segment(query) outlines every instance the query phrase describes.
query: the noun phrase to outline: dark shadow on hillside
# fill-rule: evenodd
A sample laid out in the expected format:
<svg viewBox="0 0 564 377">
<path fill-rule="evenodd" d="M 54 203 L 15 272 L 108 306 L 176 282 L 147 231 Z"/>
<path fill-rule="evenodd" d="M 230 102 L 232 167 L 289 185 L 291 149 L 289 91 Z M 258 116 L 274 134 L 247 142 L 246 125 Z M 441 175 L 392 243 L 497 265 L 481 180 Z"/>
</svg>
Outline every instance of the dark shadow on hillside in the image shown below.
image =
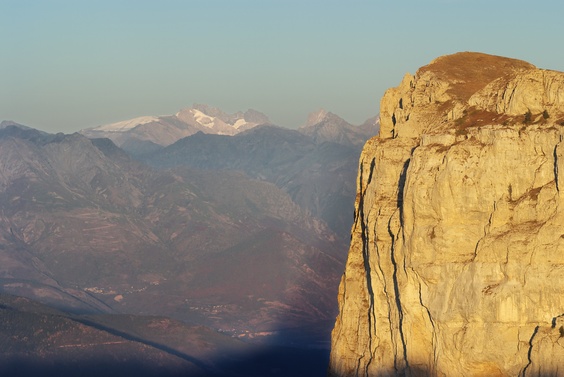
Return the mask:
<svg viewBox="0 0 564 377">
<path fill-rule="evenodd" d="M 148 377 L 155 377 L 159 376 L 166 377 L 200 376 L 205 374 L 195 373 L 187 369 L 180 368 L 173 370 L 152 365 L 148 365 L 140 361 L 127 361 L 123 362 L 103 360 L 92 360 L 69 362 L 71 361 L 31 361 L 26 358 L 18 358 L 20 359 L 7 361 L 0 364 L 0 375 L 14 377 L 34 377 L 38 376 L 57 377 L 121 377 L 125 376 Z"/>
<path fill-rule="evenodd" d="M 278 346 L 266 346 L 262 350 L 246 355 L 233 355 L 234 360 L 230 362 L 224 362 L 210 367 L 196 368 L 192 366 L 156 365 L 139 360 L 118 361 L 114 360 L 82 360 L 76 361 L 70 360 L 30 361 L 28 357 L 21 358 L 0 363 L 0 375 L 14 377 L 54 376 L 61 377 L 120 377 L 125 376 L 148 377 L 242 377 L 283 376 L 306 377 L 326 376 L 329 356 L 328 350 L 303 349 Z M 224 359 L 230 355 L 222 355 Z"/>
<path fill-rule="evenodd" d="M 244 353 L 220 354 L 212 356 L 213 370 L 219 373 L 212 376 L 220 377 L 265 377 L 269 376 L 276 377 L 290 376 L 295 377 L 326 377 L 329 363 L 331 330 L 335 322 L 324 320 L 317 324 L 283 329 L 279 329 L 275 335 L 266 337 L 250 345 L 249 349 Z M 204 377 L 210 375 L 205 373 L 195 377 Z M 280 320 L 279 326 L 284 325 L 284 320 Z"/>
<path fill-rule="evenodd" d="M 275 347 L 234 362 L 221 365 L 222 370 L 212 370 L 196 371 L 190 368 L 151 365 L 140 360 L 123 362 L 103 360 L 93 360 L 73 362 L 49 361 L 32 362 L 23 358 L 0 363 L 0 372 L 2 376 L 19 377 L 51 376 L 64 377 L 120 377 L 125 376 L 148 377 L 288 377 L 341 377 L 340 375 L 327 372 L 327 366 L 328 356 L 325 351 L 303 350 L 289 348 L 285 349 Z M 393 370 L 382 370 L 365 377 L 381 377 L 386 376 L 409 377 L 434 377 L 438 374 L 422 368 L 412 368 L 400 372 Z M 526 377 L 557 377 L 563 375 L 561 371 L 555 370 L 536 374 L 527 372 Z"/>
<path fill-rule="evenodd" d="M 222 363 L 218 366 L 221 372 L 217 377 L 236 377 L 240 376 L 259 377 L 265 376 L 280 377 L 286 376 L 303 377 L 326 377 L 329 359 L 329 350 L 304 349 L 270 345 L 272 346 L 266 346 L 260 351 L 247 355 L 243 358 L 232 362 Z M 203 377 L 206 375 L 201 375 L 197 377 Z"/>
<path fill-rule="evenodd" d="M 329 357 L 329 341 L 332 324 L 327 321 L 305 327 L 281 329 L 273 336 L 264 337 L 257 343 L 245 342 L 246 347 L 230 348 L 221 348 L 214 354 L 209 354 L 203 349 L 171 346 L 166 337 L 175 338 L 176 333 L 164 333 L 161 341 L 156 341 L 142 335 L 136 335 L 135 330 L 127 326 L 120 328 L 106 325 L 90 317 L 63 313 L 44 313 L 46 307 L 30 303 L 20 312 L 9 304 L 3 305 L 2 325 L 13 327 L 14 331 L 0 332 L 0 376 L 26 377 L 31 376 L 75 376 L 82 377 L 98 376 L 111 377 L 116 376 L 165 377 L 188 376 L 196 377 L 285 376 L 306 377 L 326 376 Z M 50 341 L 50 337 L 34 338 L 36 333 L 48 333 L 59 339 L 64 339 L 63 343 Z M 77 334 L 90 334 L 89 340 L 77 338 Z M 91 334 L 99 334 L 94 339 Z M 83 331 L 77 332 L 77 327 Z"/>
<path fill-rule="evenodd" d="M 156 371 L 156 376 L 175 376 L 179 375 L 200 377 L 209 376 L 228 377 L 247 376 L 251 377 L 268 376 L 274 376 L 317 377 L 326 376 L 329 359 L 330 334 L 333 323 L 328 323 L 324 321 L 317 326 L 310 326 L 306 328 L 299 328 L 285 329 L 278 331 L 277 335 L 270 336 L 258 343 L 250 344 L 248 352 L 216 355 L 204 360 L 199 359 L 163 344 L 146 340 L 86 319 L 77 320 L 84 324 L 131 341 L 142 343 L 183 360 L 197 368 L 201 372 L 187 371 Z M 152 369 L 129 363 L 123 366 L 106 362 L 96 366 L 104 371 L 104 377 L 111 376 L 115 367 L 115 373 L 121 373 L 122 366 L 131 370 L 131 374 L 135 372 L 137 368 L 141 370 L 143 376 L 154 376 Z"/>
</svg>

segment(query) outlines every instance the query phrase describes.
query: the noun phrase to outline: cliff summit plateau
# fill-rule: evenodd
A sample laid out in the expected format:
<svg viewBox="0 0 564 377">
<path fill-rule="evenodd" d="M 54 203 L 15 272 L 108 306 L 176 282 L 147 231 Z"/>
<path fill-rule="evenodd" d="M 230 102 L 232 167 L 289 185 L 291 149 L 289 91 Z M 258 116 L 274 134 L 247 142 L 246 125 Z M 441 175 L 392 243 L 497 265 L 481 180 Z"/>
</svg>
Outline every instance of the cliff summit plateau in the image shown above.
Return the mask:
<svg viewBox="0 0 564 377">
<path fill-rule="evenodd" d="M 437 58 L 414 75 L 406 74 L 398 87 L 389 89 L 380 102 L 380 134 L 367 142 L 360 157 L 354 222 L 348 259 L 338 294 L 340 311 L 333 331 L 329 376 L 564 376 L 564 204 L 564 101 L 564 73 L 541 69 L 523 61 L 478 53 L 464 52 Z"/>
</svg>

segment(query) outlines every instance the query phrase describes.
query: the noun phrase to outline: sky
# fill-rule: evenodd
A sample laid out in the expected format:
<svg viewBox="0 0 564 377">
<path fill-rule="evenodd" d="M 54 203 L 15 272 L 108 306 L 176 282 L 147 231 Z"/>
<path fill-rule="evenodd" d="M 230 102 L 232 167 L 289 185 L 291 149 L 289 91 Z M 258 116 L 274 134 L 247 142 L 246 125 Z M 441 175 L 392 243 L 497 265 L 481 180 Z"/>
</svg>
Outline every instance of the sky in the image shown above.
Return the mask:
<svg viewBox="0 0 564 377">
<path fill-rule="evenodd" d="M 387 0 L 154 0 L 0 0 L 0 120 L 9 120 L 49 132 L 71 133 L 82 129 L 147 115 L 170 115 L 195 103 L 209 104 L 230 113 L 251 108 L 265 113 L 277 125 L 294 128 L 304 125 L 308 113 L 323 108 L 359 125 L 379 112 L 379 100 L 387 88 L 397 86 L 406 72 L 412 73 L 438 56 L 463 51 L 476 51 L 526 60 L 538 67 L 564 71 L 564 56 L 562 22 L 564 2 L 560 0 Z"/>
</svg>

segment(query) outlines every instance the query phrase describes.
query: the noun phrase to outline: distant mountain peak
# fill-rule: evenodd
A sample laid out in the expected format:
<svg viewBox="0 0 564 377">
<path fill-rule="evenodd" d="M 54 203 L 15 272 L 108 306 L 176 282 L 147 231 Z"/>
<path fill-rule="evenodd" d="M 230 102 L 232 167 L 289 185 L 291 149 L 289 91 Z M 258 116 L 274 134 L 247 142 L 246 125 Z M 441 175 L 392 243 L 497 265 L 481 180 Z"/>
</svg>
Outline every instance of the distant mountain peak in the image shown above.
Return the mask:
<svg viewBox="0 0 564 377">
<path fill-rule="evenodd" d="M 124 121 L 121 121 L 110 124 L 97 127 L 97 129 L 102 131 L 117 132 L 123 132 L 131 129 L 143 124 L 154 122 L 158 122 L 159 118 L 155 116 L 142 116 L 136 118 Z"/>
<path fill-rule="evenodd" d="M 256 110 L 252 109 L 248 109 L 243 115 L 245 121 L 255 123 L 260 125 L 265 124 L 271 124 L 271 123 L 268 117 L 264 114 Z"/>
<path fill-rule="evenodd" d="M 351 145 L 362 146 L 368 139 L 376 134 L 376 121 L 374 117 L 368 120 L 369 125 L 364 123 L 362 126 L 355 126 L 349 123 L 339 116 L 324 109 L 320 109 L 309 114 L 306 124 L 297 130 L 302 133 L 311 137 L 318 143 L 325 142 L 333 142 L 346 145 Z"/>
<path fill-rule="evenodd" d="M 232 114 L 228 114 L 218 108 L 203 104 L 195 104 L 190 108 L 183 109 L 176 114 L 176 118 L 188 124 L 203 126 L 206 129 L 200 129 L 204 132 L 209 133 L 233 135 L 241 131 L 252 128 L 258 125 L 265 124 L 271 124 L 267 116 L 255 110 L 249 109 L 244 113 L 240 111 Z"/>
<path fill-rule="evenodd" d="M 229 114 L 226 113 L 220 109 L 206 104 L 196 104 L 195 102 L 189 110 L 196 110 L 208 116 L 218 118 L 223 120 L 229 118 Z"/>
<path fill-rule="evenodd" d="M 318 125 L 322 123 L 331 123 L 338 124 L 344 126 L 352 126 L 342 118 L 335 114 L 324 109 L 320 109 L 309 114 L 307 120 L 305 124 L 302 128 L 306 128 L 311 127 Z"/>
<path fill-rule="evenodd" d="M 270 124 L 270 120 L 265 114 L 253 109 L 249 109 L 243 113 L 244 112 L 239 111 L 233 114 L 229 114 L 216 107 L 211 106 L 204 104 L 193 104 L 192 107 L 184 110 L 196 110 L 204 114 L 209 117 L 217 118 L 224 122 L 237 128 L 241 127 L 242 123 L 252 123 L 256 125 L 263 124 Z"/>
<path fill-rule="evenodd" d="M 4 121 L 0 122 L 0 129 L 3 129 L 8 127 L 13 126 L 21 128 L 30 128 L 10 120 L 2 120 Z"/>
<path fill-rule="evenodd" d="M 327 110 L 323 109 L 319 109 L 309 114 L 308 115 L 306 123 L 303 127 L 308 127 L 313 126 L 320 123 L 326 118 L 328 114 L 330 114 Z"/>
<path fill-rule="evenodd" d="M 232 114 L 227 113 L 218 108 L 203 104 L 195 104 L 191 107 L 183 108 L 174 115 L 164 116 L 144 116 L 80 131 L 84 135 L 90 138 L 98 138 L 105 137 L 109 138 L 120 147 L 129 147 L 135 149 L 135 153 L 142 153 L 139 149 L 148 148 L 152 150 L 157 146 L 167 146 L 182 138 L 192 135 L 200 131 L 207 134 L 228 135 L 234 135 L 262 124 L 271 124 L 267 116 L 255 110 L 249 109 L 244 113 L 240 111 Z"/>
</svg>

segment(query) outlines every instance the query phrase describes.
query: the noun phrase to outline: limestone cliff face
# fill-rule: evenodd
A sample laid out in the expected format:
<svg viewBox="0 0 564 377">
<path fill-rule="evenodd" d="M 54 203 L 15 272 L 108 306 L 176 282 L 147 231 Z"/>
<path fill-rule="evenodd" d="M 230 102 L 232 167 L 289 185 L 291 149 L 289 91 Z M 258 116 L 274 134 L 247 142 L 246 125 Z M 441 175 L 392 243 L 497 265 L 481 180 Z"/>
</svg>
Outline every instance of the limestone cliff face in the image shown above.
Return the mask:
<svg viewBox="0 0 564 377">
<path fill-rule="evenodd" d="M 406 75 L 399 87 L 388 90 L 381 102 L 381 133 L 366 144 L 360 160 L 355 217 L 347 266 L 339 290 L 340 312 L 333 331 L 330 370 L 331 376 L 513 376 L 564 375 L 564 177 L 564 73 L 542 70 L 522 61 L 475 53 L 461 53 L 439 58 L 419 70 L 415 76 Z"/>
</svg>

